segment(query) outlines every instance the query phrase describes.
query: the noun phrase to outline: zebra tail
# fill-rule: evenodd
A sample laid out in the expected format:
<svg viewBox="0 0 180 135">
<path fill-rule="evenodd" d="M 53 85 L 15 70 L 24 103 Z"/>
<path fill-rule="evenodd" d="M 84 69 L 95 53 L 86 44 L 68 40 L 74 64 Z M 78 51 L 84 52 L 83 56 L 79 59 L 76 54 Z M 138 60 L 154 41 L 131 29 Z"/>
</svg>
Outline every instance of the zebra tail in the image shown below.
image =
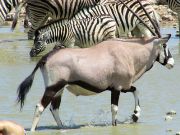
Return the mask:
<svg viewBox="0 0 180 135">
<path fill-rule="evenodd" d="M 17 100 L 18 103 L 20 103 L 20 111 L 22 109 L 24 105 L 24 101 L 26 97 L 26 96 L 30 89 L 32 85 L 34 78 L 35 73 L 40 66 L 41 66 L 40 61 L 36 66 L 31 74 L 20 84 L 17 90 L 18 95 Z"/>
<path fill-rule="evenodd" d="M 24 1 L 22 2 L 24 3 L 20 3 L 16 8 L 15 6 L 15 16 L 14 16 L 11 28 L 12 32 L 14 30 L 17 24 L 18 18 L 19 18 L 19 14 L 22 8 L 27 2 L 26 0 Z"/>
</svg>

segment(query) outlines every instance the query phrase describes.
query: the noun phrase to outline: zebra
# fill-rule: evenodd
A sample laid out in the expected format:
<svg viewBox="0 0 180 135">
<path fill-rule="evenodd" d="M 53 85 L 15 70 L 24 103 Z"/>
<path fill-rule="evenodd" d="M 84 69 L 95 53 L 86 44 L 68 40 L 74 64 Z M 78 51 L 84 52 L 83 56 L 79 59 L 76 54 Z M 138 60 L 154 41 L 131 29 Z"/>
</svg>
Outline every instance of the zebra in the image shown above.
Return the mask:
<svg viewBox="0 0 180 135">
<path fill-rule="evenodd" d="M 168 4 L 169 8 L 178 13 L 180 13 L 180 0 L 166 0 L 167 4 Z"/>
<path fill-rule="evenodd" d="M 119 36 L 126 36 L 128 33 L 136 28 L 136 29 L 140 35 L 137 36 L 139 36 L 143 34 L 146 38 L 147 37 L 153 36 L 152 35 L 148 28 L 144 26 L 141 22 L 134 14 L 135 12 L 139 17 L 140 19 L 144 21 L 144 23 L 151 27 L 153 30 L 154 28 L 152 25 L 152 24 L 146 14 L 137 0 L 127 0 L 123 2 L 125 3 L 111 3 L 103 5 L 98 5 L 94 7 L 87 8 L 79 12 L 74 16 L 76 19 L 80 19 L 97 15 L 104 14 L 109 14 L 116 22 L 118 26 L 118 32 Z M 157 13 L 154 9 L 149 2 L 145 1 L 141 1 L 141 3 L 144 7 L 147 12 L 158 27 L 160 30 L 159 17 Z M 130 9 L 129 9 L 124 5 L 127 5 Z M 132 12 L 130 11 L 131 8 Z M 118 0 L 120 1 L 122 0 Z"/>
<path fill-rule="evenodd" d="M 180 35 L 180 0 L 166 0 L 168 7 L 175 12 L 177 12 L 178 16 L 179 28 L 179 37 Z"/>
<path fill-rule="evenodd" d="M 102 16 L 98 16 L 82 19 L 73 19 L 75 18 L 69 19 L 57 20 L 47 25 L 41 27 L 37 29 L 35 33 L 34 46 L 31 50 L 30 52 L 30 56 L 32 57 L 37 56 L 40 52 L 44 51 L 46 47 L 45 44 L 48 44 L 56 42 L 55 48 L 60 47 L 67 47 L 71 48 L 75 46 L 77 46 L 83 48 L 91 46 L 107 39 L 114 38 L 115 38 L 116 28 L 116 23 L 114 19 L 113 19 L 108 15 L 100 15 Z"/>
<path fill-rule="evenodd" d="M 115 1 L 113 0 L 27 0 L 26 6 L 26 11 L 27 15 L 26 18 L 28 18 L 31 25 L 28 31 L 28 39 L 33 39 L 35 30 L 41 26 L 45 25 L 47 22 L 49 18 L 53 20 L 62 19 L 69 19 L 73 17 L 78 11 L 84 8 L 92 6 L 99 4 L 104 4 L 111 1 Z M 15 25 L 11 28 L 14 29 L 15 27 Z M 16 21 L 18 20 L 16 19 L 15 19 Z M 15 23 L 16 25 L 16 22 L 14 22 Z"/>
<path fill-rule="evenodd" d="M 24 0 L 0 0 L 0 24 L 1 26 L 4 22 L 6 18 L 8 13 L 14 8 L 18 8 L 23 1 Z"/>
</svg>

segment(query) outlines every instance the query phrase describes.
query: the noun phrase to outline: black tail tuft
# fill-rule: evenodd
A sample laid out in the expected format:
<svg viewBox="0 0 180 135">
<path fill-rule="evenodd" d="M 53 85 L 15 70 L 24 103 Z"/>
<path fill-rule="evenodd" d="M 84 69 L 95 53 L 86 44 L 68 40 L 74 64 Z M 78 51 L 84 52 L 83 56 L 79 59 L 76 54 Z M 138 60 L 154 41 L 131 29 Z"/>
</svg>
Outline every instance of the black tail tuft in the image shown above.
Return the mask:
<svg viewBox="0 0 180 135">
<path fill-rule="evenodd" d="M 17 102 L 21 104 L 20 109 L 22 109 L 24 105 L 24 101 L 26 97 L 26 96 L 30 89 L 32 85 L 35 73 L 39 67 L 40 66 L 40 62 L 38 62 L 32 73 L 20 84 L 17 90 L 18 96 L 17 98 Z"/>
<path fill-rule="evenodd" d="M 19 86 L 17 91 L 18 95 L 17 102 L 21 104 L 20 108 L 22 109 L 24 105 L 24 101 L 26 97 L 26 96 L 29 91 L 31 87 L 33 82 L 34 76 L 32 73 L 31 75 L 26 78 Z"/>
</svg>

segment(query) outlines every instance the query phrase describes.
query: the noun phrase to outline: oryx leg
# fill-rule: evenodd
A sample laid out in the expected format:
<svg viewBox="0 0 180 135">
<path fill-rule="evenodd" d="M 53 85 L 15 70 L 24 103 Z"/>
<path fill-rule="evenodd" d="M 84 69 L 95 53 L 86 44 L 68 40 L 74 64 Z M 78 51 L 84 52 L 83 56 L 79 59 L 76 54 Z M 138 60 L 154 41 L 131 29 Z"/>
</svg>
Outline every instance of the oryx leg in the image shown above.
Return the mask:
<svg viewBox="0 0 180 135">
<path fill-rule="evenodd" d="M 57 93 L 56 94 L 52 101 L 51 102 L 50 110 L 59 128 L 61 128 L 63 126 L 59 116 L 59 107 L 61 102 L 61 98 L 62 96 L 63 90 L 61 90 Z"/>
<path fill-rule="evenodd" d="M 117 125 L 117 116 L 118 108 L 118 104 L 120 92 L 121 91 L 111 90 L 111 105 L 112 119 L 112 125 L 115 126 Z"/>
<path fill-rule="evenodd" d="M 59 90 L 60 90 L 65 86 L 65 82 L 58 82 L 57 84 L 50 86 L 46 87 L 45 93 L 44 94 L 42 98 L 40 103 L 37 104 L 35 111 L 32 125 L 31 130 L 32 131 L 34 131 L 39 121 L 40 117 L 44 110 L 49 104 L 53 99 L 53 98 Z"/>
<path fill-rule="evenodd" d="M 133 121 L 136 122 L 137 122 L 140 116 L 140 110 L 141 112 L 139 101 L 138 95 L 138 91 L 135 89 L 137 88 L 132 86 L 131 89 L 134 91 L 133 94 L 135 101 L 135 108 L 134 112 L 132 116 Z"/>
<path fill-rule="evenodd" d="M 122 90 L 120 91 L 125 93 L 128 92 L 132 92 L 134 97 L 135 102 L 135 106 L 134 113 L 132 115 L 132 120 L 135 122 L 137 122 L 140 116 L 140 110 L 141 112 L 139 101 L 138 94 L 138 90 L 137 92 L 136 87 L 132 86 L 131 87 L 129 90 Z"/>
</svg>

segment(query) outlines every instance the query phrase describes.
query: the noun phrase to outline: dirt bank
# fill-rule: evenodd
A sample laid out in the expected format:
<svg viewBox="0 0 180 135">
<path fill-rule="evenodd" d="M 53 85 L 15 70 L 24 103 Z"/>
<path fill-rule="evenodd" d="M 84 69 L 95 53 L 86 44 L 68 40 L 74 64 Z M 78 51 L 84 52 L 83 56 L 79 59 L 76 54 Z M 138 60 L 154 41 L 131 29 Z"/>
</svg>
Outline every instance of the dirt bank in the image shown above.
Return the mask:
<svg viewBox="0 0 180 135">
<path fill-rule="evenodd" d="M 170 26 L 177 27 L 178 23 L 178 17 L 177 13 L 172 11 L 172 10 L 167 7 L 169 6 L 163 5 L 153 5 L 154 9 L 156 10 L 160 17 L 160 22 L 161 26 Z"/>
</svg>

